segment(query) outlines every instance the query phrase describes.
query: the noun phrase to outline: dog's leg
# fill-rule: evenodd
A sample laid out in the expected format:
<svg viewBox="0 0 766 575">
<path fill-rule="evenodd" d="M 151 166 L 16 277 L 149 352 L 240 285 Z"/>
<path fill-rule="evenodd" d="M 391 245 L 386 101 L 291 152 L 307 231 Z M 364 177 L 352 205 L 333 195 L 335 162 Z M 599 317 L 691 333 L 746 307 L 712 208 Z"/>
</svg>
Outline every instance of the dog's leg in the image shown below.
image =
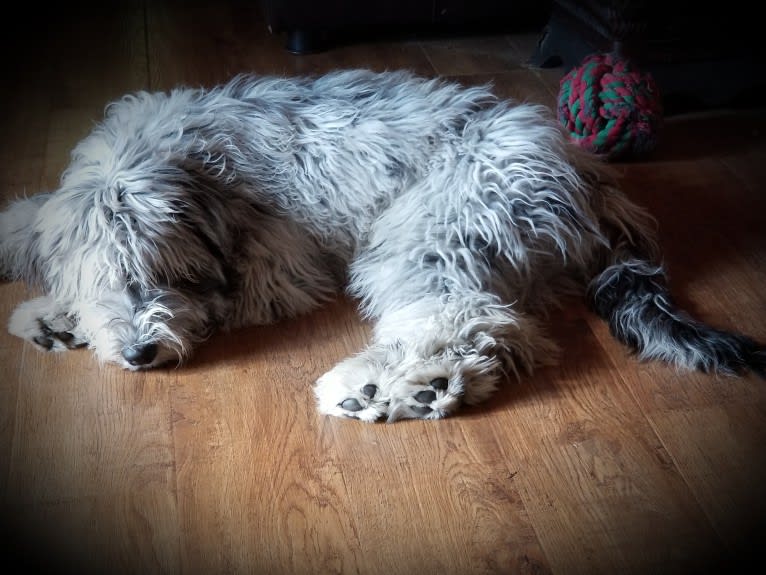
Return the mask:
<svg viewBox="0 0 766 575">
<path fill-rule="evenodd" d="M 48 295 L 21 303 L 11 315 L 8 326 L 10 333 L 31 342 L 41 349 L 48 351 L 62 351 L 82 347 L 88 345 L 86 337 L 80 328 L 77 316 L 56 302 Z"/>
<path fill-rule="evenodd" d="M 476 404 L 490 397 L 504 376 L 529 371 L 536 365 L 552 363 L 556 356 L 556 346 L 542 334 L 535 320 L 498 303 L 494 296 L 478 293 L 426 298 L 382 315 L 375 327 L 373 342 L 361 353 L 342 362 L 318 380 L 315 390 L 320 412 L 332 415 L 357 418 L 366 421 L 374 421 L 385 415 L 391 421 L 406 418 L 438 419 L 454 413 L 462 403 Z"/>
</svg>

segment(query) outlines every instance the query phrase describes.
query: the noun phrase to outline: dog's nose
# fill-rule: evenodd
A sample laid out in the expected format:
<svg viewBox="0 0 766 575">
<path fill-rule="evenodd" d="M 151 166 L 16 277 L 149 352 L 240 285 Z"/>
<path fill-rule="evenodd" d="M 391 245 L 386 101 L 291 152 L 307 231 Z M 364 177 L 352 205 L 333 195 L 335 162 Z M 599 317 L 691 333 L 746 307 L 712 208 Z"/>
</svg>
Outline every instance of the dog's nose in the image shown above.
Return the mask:
<svg viewBox="0 0 766 575">
<path fill-rule="evenodd" d="M 151 363 L 155 358 L 157 354 L 157 345 L 153 343 L 148 343 L 146 344 L 137 344 L 123 348 L 122 353 L 125 360 L 130 364 L 134 366 L 142 366 Z"/>
</svg>

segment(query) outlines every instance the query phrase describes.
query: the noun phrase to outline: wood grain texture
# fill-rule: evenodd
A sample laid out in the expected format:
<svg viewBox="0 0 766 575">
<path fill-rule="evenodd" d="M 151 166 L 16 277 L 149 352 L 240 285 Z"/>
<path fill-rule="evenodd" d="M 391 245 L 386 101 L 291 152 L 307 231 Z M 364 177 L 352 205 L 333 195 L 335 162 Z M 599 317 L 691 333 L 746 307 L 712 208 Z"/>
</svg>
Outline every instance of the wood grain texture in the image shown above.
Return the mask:
<svg viewBox="0 0 766 575">
<path fill-rule="evenodd" d="M 318 416 L 310 383 L 339 360 L 361 349 L 371 332 L 351 301 L 340 297 L 322 310 L 278 325 L 248 328 L 214 335 L 186 367 L 135 374 L 98 364 L 88 350 L 46 355 L 0 330 L 0 509 L 3 550 L 23 573 L 343 574 L 652 573 L 658 574 L 739 572 L 745 558 L 764 566 L 758 545 L 766 535 L 766 391 L 763 381 L 679 373 L 665 365 L 637 363 L 577 301 L 552 316 L 550 331 L 562 348 L 562 364 L 502 388 L 488 404 L 462 410 L 457 417 L 437 422 L 409 421 L 370 425 Z M 523 66 L 536 35 L 370 41 L 299 57 L 283 51 L 281 38 L 269 35 L 255 1 L 128 1 L 113 6 L 97 3 L 28 11 L 15 33 L 1 39 L 12 59 L 4 73 L 10 89 L 1 94 L 0 193 L 4 199 L 54 188 L 70 150 L 100 116 L 107 101 L 133 89 L 167 89 L 177 84 L 210 85 L 241 71 L 284 74 L 318 73 L 344 67 L 403 68 L 473 84 L 492 82 L 500 95 L 554 106 L 561 70 L 533 70 Z M 627 192 L 656 215 L 677 300 L 706 321 L 766 340 L 766 112 L 730 110 L 668 119 L 658 152 L 651 160 L 617 165 Z M 4 319 L 30 292 L 18 282 L 0 284 L 0 313 Z"/>
</svg>

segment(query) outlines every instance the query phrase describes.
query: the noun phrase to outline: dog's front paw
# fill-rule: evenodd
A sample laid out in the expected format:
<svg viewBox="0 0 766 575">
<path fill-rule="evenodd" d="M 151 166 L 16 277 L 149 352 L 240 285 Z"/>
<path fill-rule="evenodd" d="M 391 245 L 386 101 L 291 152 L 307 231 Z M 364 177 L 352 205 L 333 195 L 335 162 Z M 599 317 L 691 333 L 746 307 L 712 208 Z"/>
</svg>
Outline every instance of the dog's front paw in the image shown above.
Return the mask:
<svg viewBox="0 0 766 575">
<path fill-rule="evenodd" d="M 8 328 L 10 333 L 31 342 L 44 351 L 62 351 L 87 346 L 88 343 L 81 333 L 74 318 L 64 310 L 58 308 L 50 298 L 42 297 L 22 303 L 14 311 L 9 321 Z"/>
</svg>

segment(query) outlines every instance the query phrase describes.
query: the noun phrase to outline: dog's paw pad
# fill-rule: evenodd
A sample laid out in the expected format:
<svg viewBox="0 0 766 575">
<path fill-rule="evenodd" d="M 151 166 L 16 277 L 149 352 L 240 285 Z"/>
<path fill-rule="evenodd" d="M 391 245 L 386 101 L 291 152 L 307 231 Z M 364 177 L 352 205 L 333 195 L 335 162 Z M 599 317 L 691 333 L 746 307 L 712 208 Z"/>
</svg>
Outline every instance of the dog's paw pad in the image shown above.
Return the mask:
<svg viewBox="0 0 766 575">
<path fill-rule="evenodd" d="M 364 410 L 365 406 L 358 402 L 360 401 L 351 397 L 345 399 L 338 404 L 338 407 L 347 411 L 355 412 Z"/>
<path fill-rule="evenodd" d="M 385 408 L 388 402 L 374 401 L 378 392 L 378 386 L 369 382 L 361 388 L 356 396 L 346 398 L 337 405 L 339 412 L 334 414 L 369 421 L 373 421 L 385 414 Z"/>
<path fill-rule="evenodd" d="M 358 371 L 350 369 L 346 363 L 339 366 L 327 373 L 318 380 L 315 390 L 321 412 L 331 415 L 362 420 L 369 422 L 375 421 L 386 415 L 388 410 L 388 399 L 380 386 L 369 381 L 378 374 L 369 371 L 365 373 L 364 365 L 355 365 Z M 358 384 L 361 371 L 363 386 Z"/>
<path fill-rule="evenodd" d="M 447 416 L 459 406 L 462 400 L 462 389 L 457 385 L 450 391 L 449 379 L 445 377 L 437 377 L 430 380 L 426 386 L 417 386 L 414 391 L 411 387 L 400 394 L 396 394 L 392 399 L 388 422 L 393 422 L 400 419 L 439 419 Z"/>
<path fill-rule="evenodd" d="M 339 406 L 340 408 L 350 412 L 356 412 L 360 411 L 364 409 L 364 407 L 357 399 L 353 398 L 348 398 L 340 403 Z"/>
<path fill-rule="evenodd" d="M 444 391 L 448 389 L 449 381 L 446 377 L 438 377 L 430 381 L 429 385 L 435 389 Z"/>
<path fill-rule="evenodd" d="M 74 334 L 70 332 L 66 331 L 60 331 L 53 333 L 54 337 L 63 343 L 68 345 L 74 342 L 75 338 Z"/>
<path fill-rule="evenodd" d="M 39 347 L 47 351 L 53 350 L 54 342 L 53 338 L 46 335 L 37 335 L 32 337 L 32 341 Z"/>
<path fill-rule="evenodd" d="M 378 389 L 377 385 L 369 383 L 363 386 L 360 393 L 362 397 L 358 398 L 350 397 L 340 402 L 339 407 L 350 412 L 357 412 L 366 408 L 370 400 L 374 398 L 377 393 Z"/>
<path fill-rule="evenodd" d="M 39 319 L 38 321 L 39 335 L 33 337 L 34 343 L 47 351 L 58 351 L 68 349 L 74 349 L 86 346 L 87 342 L 80 338 L 70 331 L 59 330 L 55 332 L 55 327 L 48 324 L 45 320 Z M 67 317 L 65 321 L 73 327 L 75 326 Z M 61 323 L 62 319 L 56 318 L 53 323 Z"/>
<path fill-rule="evenodd" d="M 362 386 L 362 394 L 366 399 L 370 399 L 374 398 L 378 391 L 377 385 L 370 383 Z"/>
<path fill-rule="evenodd" d="M 429 404 L 435 400 L 437 396 L 435 391 L 431 390 L 423 390 L 414 395 L 415 400 L 423 404 Z"/>
</svg>

